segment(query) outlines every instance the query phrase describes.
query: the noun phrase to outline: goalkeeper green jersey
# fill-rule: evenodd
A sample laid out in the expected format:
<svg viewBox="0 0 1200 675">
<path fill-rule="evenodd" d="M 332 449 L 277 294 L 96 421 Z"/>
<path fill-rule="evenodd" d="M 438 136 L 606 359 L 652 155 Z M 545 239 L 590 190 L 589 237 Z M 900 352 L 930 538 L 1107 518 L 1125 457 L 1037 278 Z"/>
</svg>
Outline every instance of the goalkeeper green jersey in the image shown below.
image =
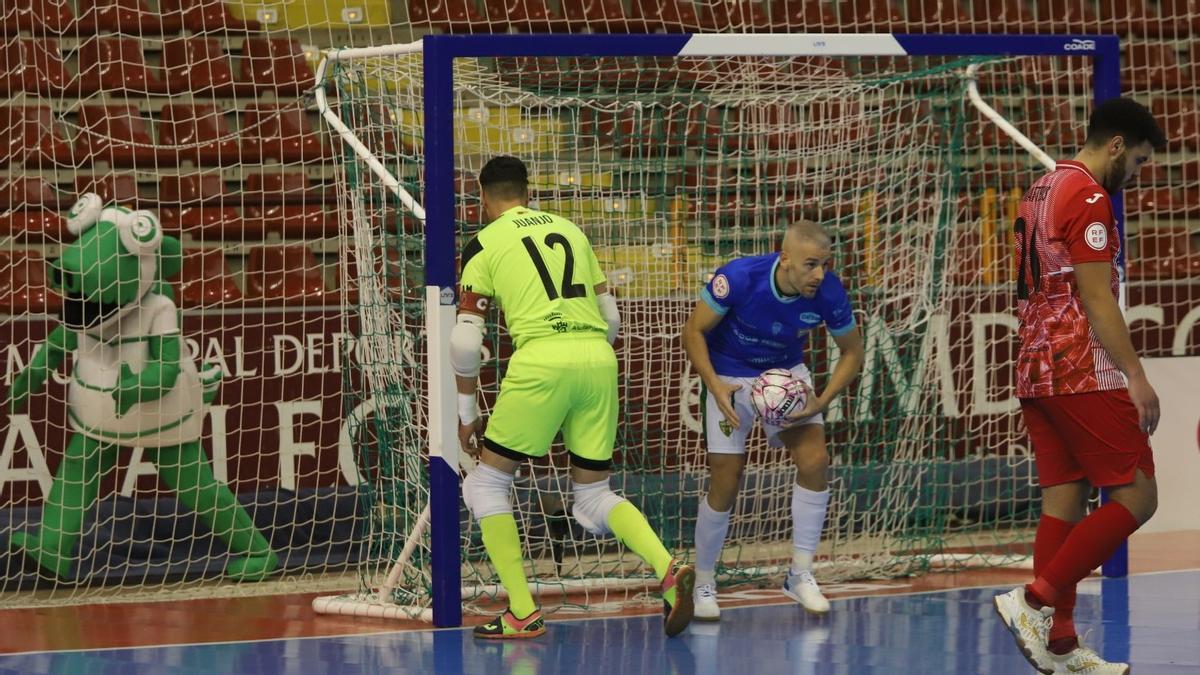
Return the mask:
<svg viewBox="0 0 1200 675">
<path fill-rule="evenodd" d="M 544 338 L 570 338 L 595 333 L 606 335 L 607 325 L 598 307 L 594 287 L 606 280 L 586 235 L 571 220 L 518 205 L 506 211 L 483 229 L 463 248 L 460 287 L 465 291 L 491 297 L 504 313 L 507 328 L 517 349 L 530 340 Z"/>
</svg>

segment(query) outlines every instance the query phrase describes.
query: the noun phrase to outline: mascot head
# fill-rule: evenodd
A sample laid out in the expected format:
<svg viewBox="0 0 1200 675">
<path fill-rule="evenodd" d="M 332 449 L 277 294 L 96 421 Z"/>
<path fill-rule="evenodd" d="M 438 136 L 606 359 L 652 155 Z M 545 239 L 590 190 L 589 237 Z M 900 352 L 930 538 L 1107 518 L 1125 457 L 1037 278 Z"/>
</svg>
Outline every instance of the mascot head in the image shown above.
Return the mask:
<svg viewBox="0 0 1200 675">
<path fill-rule="evenodd" d="M 66 224 L 68 231 L 77 237 L 76 241 L 63 247 L 60 257 L 49 262 L 49 282 L 64 298 L 62 323 L 72 330 L 88 330 L 101 328 L 132 310 L 147 293 L 158 286 L 158 282 L 177 273 L 181 265 L 181 246 L 178 240 L 164 235 L 157 214 L 144 210 L 131 210 L 115 205 L 105 206 L 98 195 L 89 193 L 83 195 L 69 211 Z"/>
</svg>

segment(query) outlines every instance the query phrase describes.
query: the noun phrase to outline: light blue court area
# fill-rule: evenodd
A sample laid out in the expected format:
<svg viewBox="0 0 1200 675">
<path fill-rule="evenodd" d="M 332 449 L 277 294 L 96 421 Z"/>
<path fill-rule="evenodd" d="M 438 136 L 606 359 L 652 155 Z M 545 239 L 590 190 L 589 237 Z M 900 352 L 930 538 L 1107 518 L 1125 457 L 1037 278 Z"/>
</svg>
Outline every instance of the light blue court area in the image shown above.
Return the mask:
<svg viewBox="0 0 1200 675">
<path fill-rule="evenodd" d="M 664 638 L 657 616 L 552 622 L 545 637 L 524 642 L 494 643 L 475 641 L 467 630 L 403 632 L 351 637 L 274 640 L 261 642 L 16 655 L 0 658 L 0 672 L 105 675 L 181 673 L 465 673 L 485 675 L 551 673 L 766 675 L 776 673 L 826 674 L 971 673 L 1005 675 L 1034 672 L 1020 656 L 994 614 L 990 600 L 1001 589 L 987 588 L 910 595 L 835 600 L 832 616 L 812 618 L 790 605 L 748 607 L 726 611 L 720 624 L 695 624 L 679 639 Z M 1077 626 L 1090 632 L 1089 640 L 1109 659 L 1130 660 L 1137 675 L 1200 673 L 1200 570 L 1135 576 L 1125 580 L 1089 581 L 1080 587 Z"/>
</svg>

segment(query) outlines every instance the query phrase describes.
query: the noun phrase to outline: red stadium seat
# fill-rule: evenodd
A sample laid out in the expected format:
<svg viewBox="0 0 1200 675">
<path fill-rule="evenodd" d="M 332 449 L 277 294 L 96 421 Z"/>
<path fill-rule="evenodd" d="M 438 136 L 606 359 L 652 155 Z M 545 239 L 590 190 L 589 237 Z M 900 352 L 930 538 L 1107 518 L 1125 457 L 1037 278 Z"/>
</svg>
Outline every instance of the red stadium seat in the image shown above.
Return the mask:
<svg viewBox="0 0 1200 675">
<path fill-rule="evenodd" d="M 705 3 L 700 9 L 699 15 L 702 30 L 718 31 L 765 32 L 771 29 L 772 23 L 766 7 L 760 0 L 740 0 L 736 2 L 717 2 Z"/>
<path fill-rule="evenodd" d="M 224 112 L 216 106 L 206 105 L 193 106 L 176 104 L 163 106 L 159 129 L 160 142 L 166 152 L 174 153 L 177 161 L 189 161 L 198 166 L 229 166 L 242 162 L 240 146 L 233 131 L 229 126 Z"/>
<path fill-rule="evenodd" d="M 519 32 L 547 32 L 564 31 L 567 27 L 566 22 L 543 0 L 484 0 L 484 12 L 493 31 L 500 32 L 502 25 Z"/>
<path fill-rule="evenodd" d="M 415 26 L 429 26 L 435 29 L 457 33 L 469 33 L 475 31 L 488 32 L 487 20 L 480 12 L 472 0 L 408 0 L 408 19 Z"/>
<path fill-rule="evenodd" d="M 68 164 L 72 162 L 72 150 L 60 131 L 60 126 L 49 106 L 0 106 L 0 166 L 21 165 L 31 168 L 49 167 L 56 164 Z"/>
<path fill-rule="evenodd" d="M 1196 237 L 1186 225 L 1176 227 L 1151 227 L 1140 230 L 1131 238 L 1131 243 L 1136 249 L 1136 254 L 1131 257 L 1128 274 L 1129 279 L 1134 280 L 1195 276 L 1200 270 L 1200 246 L 1197 246 Z"/>
<path fill-rule="evenodd" d="M 1193 98 L 1157 98 L 1152 100 L 1151 107 L 1158 122 L 1166 134 L 1169 148 L 1173 150 L 1188 149 L 1195 150 L 1200 149 L 1200 106 Z"/>
<path fill-rule="evenodd" d="M 142 117 L 137 106 L 101 105 L 82 105 L 79 110 L 79 124 L 81 128 L 76 147 L 77 156 L 82 163 L 102 162 L 114 166 L 136 166 L 155 167 L 167 157 L 158 151 L 150 134 L 148 120 Z"/>
<path fill-rule="evenodd" d="M 247 38 L 244 42 L 239 72 L 241 82 L 251 84 L 259 89 L 274 91 L 279 95 L 297 95 L 313 87 L 315 83 L 315 76 L 301 48 L 298 40 L 290 39 Z"/>
<path fill-rule="evenodd" d="M 31 313 L 56 313 L 62 308 L 62 297 L 48 288 L 46 262 L 41 253 L 33 250 L 8 249 L 0 251 L 0 314 L 21 315 Z"/>
<path fill-rule="evenodd" d="M 1185 38 L 1189 35 L 1193 36 L 1200 35 L 1200 0 L 1158 0 L 1159 14 L 1162 18 L 1158 23 L 1158 27 L 1163 37 Z"/>
<path fill-rule="evenodd" d="M 208 238 L 231 240 L 262 237 L 262 231 L 248 231 L 237 209 L 231 206 L 222 175 L 217 173 L 195 173 L 161 177 L 159 188 L 159 214 L 164 227 L 169 230 L 189 232 Z"/>
<path fill-rule="evenodd" d="M 1036 0 L 1035 7 L 1038 20 L 1037 28 L 1040 32 L 1071 33 L 1080 33 L 1094 30 L 1100 19 L 1095 9 L 1091 4 L 1072 0 Z"/>
<path fill-rule="evenodd" d="M 303 171 L 265 174 L 248 174 L 243 194 L 244 216 L 249 228 L 269 232 L 276 232 L 287 238 L 301 238 L 330 236 L 336 233 L 338 228 L 337 213 L 327 202 L 328 195 L 324 190 L 315 188 Z"/>
<path fill-rule="evenodd" d="M 177 288 L 178 305 L 183 308 L 212 307 L 240 303 L 243 299 L 242 291 L 238 287 L 222 248 L 191 248 L 183 250 L 183 265 L 178 275 L 168 281 Z"/>
<path fill-rule="evenodd" d="M 1163 33 L 1158 24 L 1163 23 L 1161 18 L 1148 0 L 1112 0 L 1100 4 L 1100 14 L 1099 19 L 1102 33 L 1118 33 L 1124 39 L 1130 35 L 1159 37 Z"/>
<path fill-rule="evenodd" d="M 1135 89 L 1157 88 L 1176 89 L 1180 84 L 1183 76 L 1174 44 L 1170 43 L 1133 42 L 1124 45 L 1123 70 L 1129 74 L 1129 81 Z"/>
<path fill-rule="evenodd" d="M 1024 127 L 1018 126 L 1040 147 L 1051 147 L 1070 150 L 1080 146 L 1086 133 L 1087 118 L 1084 112 L 1075 108 L 1074 103 L 1070 101 L 1055 101 L 1048 104 L 1043 101 L 1030 100 L 1026 106 Z"/>
<path fill-rule="evenodd" d="M 244 20 L 236 18 L 223 0 L 160 0 L 160 7 L 164 20 L 179 20 L 187 30 L 198 33 L 221 33 L 233 31 L 241 32 L 262 30 L 261 24 L 253 20 Z"/>
<path fill-rule="evenodd" d="M 167 91 L 160 68 L 151 68 L 145 63 L 141 41 L 135 38 L 93 38 L 84 41 L 79 47 L 79 86 L 83 92 L 94 92 L 99 91 L 137 93 L 163 93 Z"/>
<path fill-rule="evenodd" d="M 0 30 L 5 34 L 14 35 L 21 31 L 29 33 L 35 36 L 60 35 L 74 29 L 76 20 L 70 4 L 67 0 L 0 0 Z"/>
<path fill-rule="evenodd" d="M 322 304 L 328 301 L 336 301 L 336 297 L 326 291 L 323 271 L 312 250 L 305 244 L 255 246 L 251 248 L 245 272 L 247 299 L 272 304 Z"/>
<path fill-rule="evenodd" d="M 133 174 L 125 173 L 113 174 L 108 174 L 76 177 L 74 184 L 75 194 L 79 195 L 90 192 L 98 194 L 105 203 L 116 202 L 128 207 L 140 207 L 143 201 L 141 197 L 137 182 L 137 177 Z"/>
<path fill-rule="evenodd" d="M 182 37 L 170 39 L 164 42 L 162 60 L 167 88 L 172 93 L 188 92 L 201 95 L 224 96 L 240 93 L 254 93 L 255 85 L 241 85 L 235 81 L 230 58 L 218 40 L 204 37 Z"/>
<path fill-rule="evenodd" d="M 842 12 L 841 17 L 844 24 L 853 24 L 856 30 L 861 32 L 872 31 L 888 32 L 903 30 L 906 25 L 905 19 L 897 6 L 893 5 L 891 0 L 852 0 L 849 6 L 842 4 L 841 8 Z"/>
<path fill-rule="evenodd" d="M 183 24 L 182 17 L 178 15 L 167 16 L 150 10 L 142 0 L 79 0 L 79 15 L 78 30 L 82 33 L 120 33 L 136 35 L 159 35 L 179 32 Z"/>
<path fill-rule="evenodd" d="M 779 32 L 834 32 L 840 30 L 833 4 L 825 0 L 774 0 L 770 9 L 773 30 Z"/>
<path fill-rule="evenodd" d="M 0 96 L 19 92 L 49 94 L 60 94 L 72 87 L 72 77 L 65 68 L 58 41 L 54 39 L 38 38 L 19 38 L 4 41 L 0 48 Z"/>
<path fill-rule="evenodd" d="M 702 24 L 697 9 L 689 0 L 632 0 L 631 15 L 635 22 L 640 21 L 647 32 L 686 32 L 698 30 Z"/>
<path fill-rule="evenodd" d="M 381 273 L 385 275 L 389 300 L 397 302 L 406 300 L 413 301 L 418 300 L 423 290 L 415 278 L 403 276 L 403 257 L 399 250 L 393 247 L 388 247 L 385 261 L 376 259 L 376 274 Z M 337 281 L 338 287 L 344 289 L 348 302 L 355 303 L 359 302 L 358 281 L 359 270 L 356 256 L 352 251 L 344 250 L 339 257 L 344 276 L 340 275 Z"/>
<path fill-rule="evenodd" d="M 947 33 L 966 32 L 970 31 L 971 20 L 958 0 L 907 0 L 907 24 L 909 32 L 938 32 Z"/>
<path fill-rule="evenodd" d="M 0 237 L 13 237 L 25 241 L 61 241 L 67 235 L 60 211 L 67 207 L 54 185 L 42 178 L 14 177 L 0 184 Z"/>
<path fill-rule="evenodd" d="M 973 25 L 972 30 L 976 32 L 987 33 L 991 32 L 1000 33 L 1032 32 L 1036 27 L 1033 8 L 1024 0 L 973 0 Z"/>
<path fill-rule="evenodd" d="M 248 157 L 275 160 L 282 162 L 305 161 L 324 158 L 329 154 L 318 133 L 314 132 L 309 122 L 307 111 L 293 104 L 284 105 L 268 104 L 253 104 L 247 108 L 242 128 L 243 151 Z"/>
<path fill-rule="evenodd" d="M 1144 216 L 1151 218 L 1170 218 L 1183 217 L 1187 215 L 1183 192 L 1180 188 L 1168 187 L 1134 187 L 1127 190 L 1125 194 L 1125 204 L 1128 217 Z"/>
<path fill-rule="evenodd" d="M 628 15 L 621 0 L 577 0 L 562 3 L 564 17 L 572 32 L 612 33 L 623 33 L 630 32 L 636 23 Z"/>
</svg>

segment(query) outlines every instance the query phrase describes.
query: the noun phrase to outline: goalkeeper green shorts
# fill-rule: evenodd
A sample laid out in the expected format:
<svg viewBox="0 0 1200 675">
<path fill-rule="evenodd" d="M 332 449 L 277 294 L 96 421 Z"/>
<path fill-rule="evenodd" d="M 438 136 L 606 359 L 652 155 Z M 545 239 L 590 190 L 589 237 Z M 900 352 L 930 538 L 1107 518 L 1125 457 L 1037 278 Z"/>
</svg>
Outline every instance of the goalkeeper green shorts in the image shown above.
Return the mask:
<svg viewBox="0 0 1200 675">
<path fill-rule="evenodd" d="M 560 429 L 573 466 L 593 470 L 605 470 L 611 466 L 619 407 L 617 396 L 618 365 L 614 351 L 603 336 L 573 338 L 547 338 L 532 340 L 516 351 L 510 359 L 494 408 L 485 430 L 484 445 L 497 454 L 516 460 L 547 456 L 550 446 Z"/>
</svg>

